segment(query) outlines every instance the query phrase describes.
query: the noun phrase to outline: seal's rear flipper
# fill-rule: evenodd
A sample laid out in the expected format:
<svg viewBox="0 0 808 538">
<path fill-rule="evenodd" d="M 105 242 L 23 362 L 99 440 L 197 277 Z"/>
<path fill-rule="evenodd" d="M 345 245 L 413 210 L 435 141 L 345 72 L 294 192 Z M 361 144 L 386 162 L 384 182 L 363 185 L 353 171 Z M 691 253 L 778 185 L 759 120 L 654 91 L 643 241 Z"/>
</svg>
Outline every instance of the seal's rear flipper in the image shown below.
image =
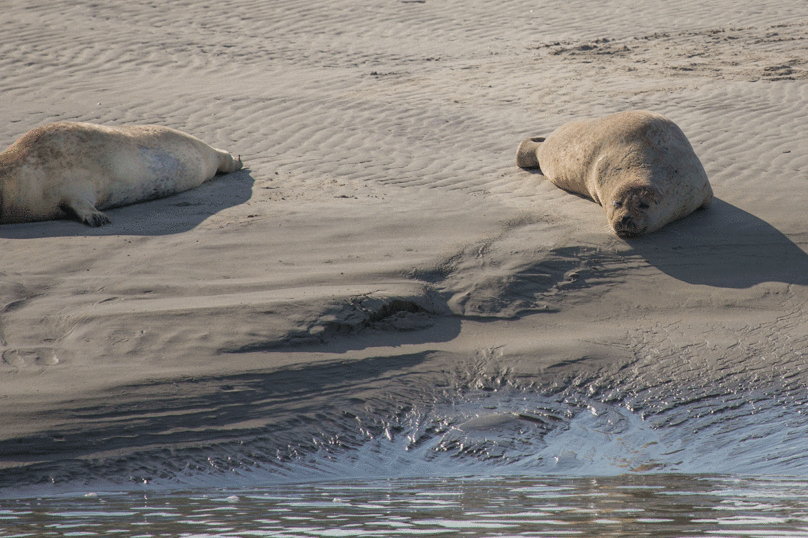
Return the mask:
<svg viewBox="0 0 808 538">
<path fill-rule="evenodd" d="M 545 137 L 533 137 L 523 141 L 520 145 L 517 151 L 516 162 L 519 167 L 524 168 L 539 168 L 538 151 L 541 143 L 545 141 Z"/>
<path fill-rule="evenodd" d="M 217 171 L 218 174 L 227 174 L 242 169 L 243 165 L 240 156 L 234 157 L 227 151 L 216 149 L 214 148 L 219 156 L 219 165 Z"/>
</svg>

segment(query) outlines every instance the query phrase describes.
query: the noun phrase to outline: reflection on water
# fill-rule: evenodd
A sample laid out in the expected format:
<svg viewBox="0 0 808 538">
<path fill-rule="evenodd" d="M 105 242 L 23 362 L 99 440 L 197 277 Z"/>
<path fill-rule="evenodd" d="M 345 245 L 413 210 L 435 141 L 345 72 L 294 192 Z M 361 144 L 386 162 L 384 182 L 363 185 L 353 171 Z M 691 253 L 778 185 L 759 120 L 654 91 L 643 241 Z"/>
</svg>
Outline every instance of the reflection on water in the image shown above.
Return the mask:
<svg viewBox="0 0 808 538">
<path fill-rule="evenodd" d="M 113 493 L 86 492 L 75 495 L 0 501 L 0 537 L 35 536 L 172 536 L 203 537 L 272 536 L 276 537 L 437 535 L 470 536 L 775 536 L 808 537 L 808 483 L 805 479 L 701 477 L 690 475 L 657 474 L 567 478 L 479 477 L 336 482 L 243 489 L 174 492 L 164 491 Z"/>
</svg>

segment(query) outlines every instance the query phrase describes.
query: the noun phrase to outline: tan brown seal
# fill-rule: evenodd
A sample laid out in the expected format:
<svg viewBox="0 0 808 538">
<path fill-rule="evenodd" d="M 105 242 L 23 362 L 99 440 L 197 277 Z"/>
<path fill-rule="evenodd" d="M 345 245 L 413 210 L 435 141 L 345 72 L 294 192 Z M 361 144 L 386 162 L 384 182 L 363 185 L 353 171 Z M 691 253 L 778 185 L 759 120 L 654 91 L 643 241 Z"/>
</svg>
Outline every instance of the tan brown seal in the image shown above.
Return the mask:
<svg viewBox="0 0 808 538">
<path fill-rule="evenodd" d="M 153 125 L 110 127 L 86 123 L 62 122 L 42 126 L 29 131 L 0 155 L 0 224 L 48 220 L 70 215 L 91 226 L 99 226 L 111 222 L 100 210 L 167 196 L 196 187 L 220 173 L 229 173 L 242 168 L 241 160 L 224 151 L 215 149 L 195 137 L 173 129 Z"/>
<path fill-rule="evenodd" d="M 626 238 L 654 232 L 669 223 L 710 205 L 713 195 L 707 176 L 701 163 L 683 132 L 674 122 L 659 114 L 646 111 L 626 111 L 600 118 L 575 121 L 564 125 L 545 138 L 531 138 L 523 141 L 517 150 L 517 165 L 523 168 L 537 168 L 555 185 L 565 190 L 591 198 L 605 209 L 609 224 L 618 236 Z"/>
</svg>

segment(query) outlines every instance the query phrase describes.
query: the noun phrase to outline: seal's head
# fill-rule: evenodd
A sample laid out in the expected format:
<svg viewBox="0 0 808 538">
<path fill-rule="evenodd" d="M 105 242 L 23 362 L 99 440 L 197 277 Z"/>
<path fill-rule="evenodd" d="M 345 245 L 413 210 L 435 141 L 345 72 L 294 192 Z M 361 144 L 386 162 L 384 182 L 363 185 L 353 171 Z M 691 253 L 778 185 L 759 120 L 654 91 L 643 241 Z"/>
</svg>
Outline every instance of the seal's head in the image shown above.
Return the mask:
<svg viewBox="0 0 808 538">
<path fill-rule="evenodd" d="M 652 226 L 654 222 L 653 216 L 657 210 L 661 197 L 657 190 L 649 186 L 628 186 L 617 191 L 611 199 L 604 205 L 609 223 L 617 235 L 622 238 L 628 238 L 640 236 L 653 230 Z"/>
</svg>

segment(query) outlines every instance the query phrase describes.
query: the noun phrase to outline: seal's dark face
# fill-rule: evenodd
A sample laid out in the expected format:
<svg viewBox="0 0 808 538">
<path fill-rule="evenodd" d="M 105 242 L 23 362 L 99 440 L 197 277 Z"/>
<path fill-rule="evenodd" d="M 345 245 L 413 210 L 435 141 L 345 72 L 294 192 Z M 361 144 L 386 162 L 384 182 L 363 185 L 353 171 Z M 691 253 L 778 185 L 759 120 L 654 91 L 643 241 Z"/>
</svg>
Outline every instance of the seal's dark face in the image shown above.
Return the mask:
<svg viewBox="0 0 808 538">
<path fill-rule="evenodd" d="M 608 220 L 616 234 L 622 238 L 636 237 L 646 233 L 650 219 L 650 212 L 654 211 L 658 203 L 657 193 L 649 187 L 635 187 L 618 192 L 609 204 L 605 207 Z"/>
</svg>

